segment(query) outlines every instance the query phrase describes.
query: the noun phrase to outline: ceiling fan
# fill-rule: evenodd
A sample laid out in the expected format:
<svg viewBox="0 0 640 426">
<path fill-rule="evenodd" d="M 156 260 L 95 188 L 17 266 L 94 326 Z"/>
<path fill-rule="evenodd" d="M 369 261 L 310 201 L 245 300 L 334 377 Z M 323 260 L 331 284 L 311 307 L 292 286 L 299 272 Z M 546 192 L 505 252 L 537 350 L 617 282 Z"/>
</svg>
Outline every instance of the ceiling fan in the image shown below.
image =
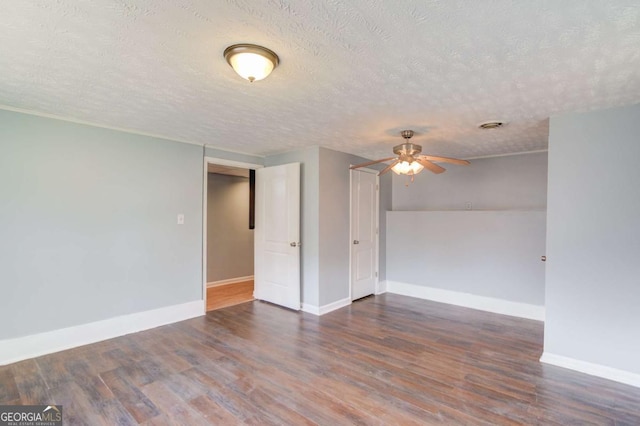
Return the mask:
<svg viewBox="0 0 640 426">
<path fill-rule="evenodd" d="M 419 173 L 425 168 L 436 174 L 443 173 L 446 169 L 433 162 L 442 162 L 460 165 L 469 165 L 470 161 L 446 157 L 435 156 L 420 154 L 422 150 L 422 146 L 408 142 L 415 133 L 411 130 L 403 130 L 400 135 L 405 139 L 405 142 L 394 147 L 393 151 L 397 156 L 391 157 L 356 165 L 350 167 L 350 169 L 355 169 L 389 161 L 394 161 L 384 169 L 378 173 L 378 177 L 392 170 L 399 175 L 414 175 Z"/>
</svg>

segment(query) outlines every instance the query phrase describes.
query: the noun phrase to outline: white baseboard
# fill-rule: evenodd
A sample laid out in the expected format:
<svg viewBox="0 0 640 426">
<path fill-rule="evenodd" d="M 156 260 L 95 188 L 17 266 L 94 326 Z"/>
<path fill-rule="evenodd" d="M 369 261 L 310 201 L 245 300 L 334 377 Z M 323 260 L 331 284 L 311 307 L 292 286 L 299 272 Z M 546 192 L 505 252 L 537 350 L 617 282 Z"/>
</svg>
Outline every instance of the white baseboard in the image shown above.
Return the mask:
<svg viewBox="0 0 640 426">
<path fill-rule="evenodd" d="M 254 275 L 249 276 L 239 277 L 222 280 L 210 282 L 207 283 L 207 288 L 229 284 L 254 280 Z"/>
<path fill-rule="evenodd" d="M 352 302 L 350 298 L 346 298 L 322 306 L 318 306 L 306 304 L 303 303 L 301 309 L 305 312 L 315 315 L 320 316 L 341 308 L 350 305 Z"/>
<path fill-rule="evenodd" d="M 340 300 L 324 305 L 319 308 L 319 315 L 323 315 L 346 306 L 350 305 L 352 302 L 350 298 L 345 298 Z"/>
<path fill-rule="evenodd" d="M 533 305 L 488 297 L 429 287 L 413 284 L 391 281 L 386 281 L 387 292 L 439 302 L 506 315 L 541 321 L 545 320 L 545 310 L 544 306 Z"/>
<path fill-rule="evenodd" d="M 577 371 L 583 373 L 615 381 L 637 387 L 640 387 L 640 374 L 633 373 L 627 371 L 588 362 L 555 354 L 544 352 L 540 359 L 540 362 Z"/>
<path fill-rule="evenodd" d="M 374 294 L 378 295 L 383 294 L 387 292 L 387 281 L 385 280 L 383 281 L 379 281 L 377 286 L 376 293 Z"/>
<path fill-rule="evenodd" d="M 304 312 L 319 316 L 320 314 L 320 310 L 319 306 L 303 303 L 302 302 L 301 309 Z"/>
<path fill-rule="evenodd" d="M 203 301 L 200 300 L 117 317 L 71 327 L 13 339 L 0 340 L 0 366 L 64 350 L 97 342 L 128 334 L 137 332 L 203 315 L 204 311 Z"/>
</svg>

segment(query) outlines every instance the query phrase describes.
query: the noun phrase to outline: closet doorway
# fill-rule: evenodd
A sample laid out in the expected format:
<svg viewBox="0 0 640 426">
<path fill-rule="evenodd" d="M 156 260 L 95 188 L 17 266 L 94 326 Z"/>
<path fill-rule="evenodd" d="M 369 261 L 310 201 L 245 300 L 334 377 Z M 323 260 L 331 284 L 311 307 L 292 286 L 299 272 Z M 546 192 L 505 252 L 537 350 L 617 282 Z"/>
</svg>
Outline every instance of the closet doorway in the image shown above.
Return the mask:
<svg viewBox="0 0 640 426">
<path fill-rule="evenodd" d="M 205 158 L 205 204 L 203 250 L 203 266 L 205 306 L 206 311 L 222 308 L 254 300 L 254 249 L 253 206 L 254 170 L 261 166 L 211 158 Z"/>
</svg>

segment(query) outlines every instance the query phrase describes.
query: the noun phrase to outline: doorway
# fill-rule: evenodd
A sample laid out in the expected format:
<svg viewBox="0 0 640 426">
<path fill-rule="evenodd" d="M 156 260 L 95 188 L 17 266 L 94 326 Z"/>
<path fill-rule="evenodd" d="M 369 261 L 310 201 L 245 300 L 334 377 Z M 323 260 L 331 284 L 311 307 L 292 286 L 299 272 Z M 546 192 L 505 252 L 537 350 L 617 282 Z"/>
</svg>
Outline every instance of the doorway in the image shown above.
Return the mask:
<svg viewBox="0 0 640 426">
<path fill-rule="evenodd" d="M 350 208 L 351 212 L 350 259 L 350 282 L 351 300 L 356 300 L 376 293 L 378 285 L 378 248 L 379 220 L 378 216 L 379 194 L 379 178 L 375 170 L 365 169 L 351 170 L 351 197 Z"/>
<path fill-rule="evenodd" d="M 205 312 L 226 307 L 253 300 L 254 288 L 254 245 L 251 191 L 251 171 L 263 166 L 205 157 L 203 234 L 203 292 L 205 303 Z"/>
</svg>

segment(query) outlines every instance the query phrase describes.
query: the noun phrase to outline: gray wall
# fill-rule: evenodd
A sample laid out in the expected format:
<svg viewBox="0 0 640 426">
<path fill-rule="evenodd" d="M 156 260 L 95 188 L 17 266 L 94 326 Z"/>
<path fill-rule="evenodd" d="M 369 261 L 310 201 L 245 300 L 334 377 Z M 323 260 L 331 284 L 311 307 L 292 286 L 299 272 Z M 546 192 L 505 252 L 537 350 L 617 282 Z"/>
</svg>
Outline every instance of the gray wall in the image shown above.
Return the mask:
<svg viewBox="0 0 640 426">
<path fill-rule="evenodd" d="M 319 190 L 319 233 L 320 237 L 319 260 L 319 274 L 320 306 L 344 299 L 349 297 L 350 227 L 350 165 L 362 163 L 369 160 L 360 157 L 320 147 L 319 156 L 320 173 Z"/>
<path fill-rule="evenodd" d="M 203 147 L 0 110 L 0 325 L 0 339 L 12 338 L 81 324 L 146 310 L 202 299 L 202 205 Z M 179 212 L 185 215 L 185 224 L 180 226 L 176 223 Z"/>
<path fill-rule="evenodd" d="M 297 162 L 301 163 L 301 240 L 302 244 L 301 253 L 301 280 L 302 284 L 301 293 L 302 302 L 317 307 L 319 303 L 319 222 L 319 198 L 318 194 L 319 182 L 319 147 L 312 147 L 304 149 L 265 157 L 264 161 L 265 167 Z"/>
<path fill-rule="evenodd" d="M 249 179 L 245 177 L 208 173 L 207 236 L 207 282 L 211 282 L 254 275 L 254 232 L 249 227 Z"/>
<path fill-rule="evenodd" d="M 406 176 L 393 176 L 393 210 L 465 210 L 465 202 L 472 202 L 473 210 L 483 210 L 546 209 L 547 167 L 547 153 L 528 154 L 471 160 L 471 165 L 465 166 L 442 164 L 448 171 L 438 175 L 425 171 L 416 176 L 414 182 L 407 186 L 408 180 Z"/>
<path fill-rule="evenodd" d="M 539 260 L 545 249 L 545 211 L 540 211 L 396 211 L 387 213 L 387 227 L 389 231 L 387 238 L 387 280 L 430 287 L 540 306 L 544 305 L 544 263 Z"/>
<path fill-rule="evenodd" d="M 265 157 L 265 167 L 295 162 L 301 162 L 301 185 L 302 268 L 302 302 L 312 306 L 321 306 L 349 297 L 349 275 L 350 207 L 350 180 L 349 165 L 368 161 L 363 158 L 319 147 L 312 147 L 296 151 Z M 384 180 L 386 192 L 380 196 L 385 202 L 381 204 L 381 222 L 386 210 L 390 208 L 391 190 L 390 180 Z M 381 237 L 381 258 L 384 258 L 385 246 Z"/>
<path fill-rule="evenodd" d="M 423 172 L 407 187 L 407 177 L 393 176 L 393 211 L 387 214 L 385 235 L 387 239 L 386 280 L 394 281 L 536 305 L 544 305 L 544 265 L 539 259 L 545 252 L 546 217 L 547 153 L 535 153 L 473 160 L 469 166 L 445 165 L 448 171 L 439 175 Z M 466 201 L 473 202 L 473 211 L 465 211 Z"/>
<path fill-rule="evenodd" d="M 387 222 L 386 218 L 387 212 L 392 210 L 393 206 L 393 187 L 392 176 L 393 172 L 380 176 L 379 211 L 379 247 L 380 251 L 379 256 L 379 281 L 381 282 L 387 280 L 387 249 L 388 239 Z"/>
<path fill-rule="evenodd" d="M 640 280 L 640 197 L 637 192 L 640 181 L 640 104 L 629 107 L 556 117 L 550 120 L 549 176 L 546 294 L 545 352 L 612 367 L 638 374 L 640 370 L 638 355 L 640 351 Z"/>
</svg>

